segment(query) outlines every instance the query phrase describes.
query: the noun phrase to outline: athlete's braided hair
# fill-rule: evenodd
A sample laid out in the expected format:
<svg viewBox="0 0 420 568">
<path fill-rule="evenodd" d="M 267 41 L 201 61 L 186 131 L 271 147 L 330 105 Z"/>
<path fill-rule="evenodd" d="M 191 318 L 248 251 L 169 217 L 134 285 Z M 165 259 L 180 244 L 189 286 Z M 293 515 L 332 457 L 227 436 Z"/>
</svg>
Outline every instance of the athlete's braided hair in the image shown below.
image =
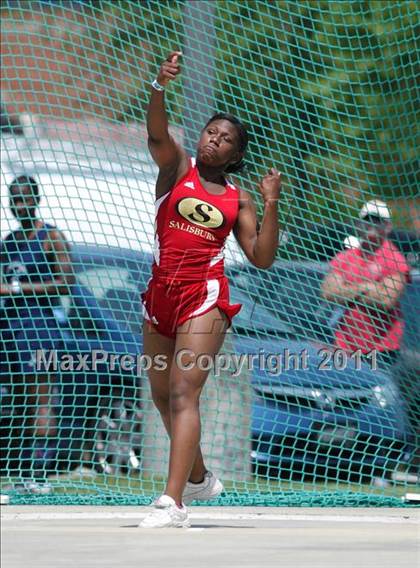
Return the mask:
<svg viewBox="0 0 420 568">
<path fill-rule="evenodd" d="M 207 128 L 208 125 L 214 121 L 219 120 L 226 120 L 232 123 L 236 128 L 238 134 L 239 142 L 239 152 L 244 153 L 247 147 L 248 143 L 248 134 L 246 126 L 238 119 L 233 115 L 228 113 L 224 113 L 220 112 L 215 114 L 209 119 L 204 128 Z M 225 173 L 235 173 L 242 170 L 245 167 L 245 163 L 243 157 L 237 162 L 230 165 L 225 169 Z"/>
</svg>

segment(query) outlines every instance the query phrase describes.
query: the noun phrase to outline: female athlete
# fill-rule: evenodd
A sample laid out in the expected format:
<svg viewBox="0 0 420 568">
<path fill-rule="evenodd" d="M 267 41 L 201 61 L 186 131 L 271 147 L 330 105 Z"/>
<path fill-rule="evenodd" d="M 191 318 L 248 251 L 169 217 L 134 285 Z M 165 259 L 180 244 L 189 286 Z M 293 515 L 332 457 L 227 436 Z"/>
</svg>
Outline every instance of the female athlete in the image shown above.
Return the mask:
<svg viewBox="0 0 420 568">
<path fill-rule="evenodd" d="M 201 132 L 195 160 L 190 158 L 169 133 L 164 101 L 165 87 L 180 74 L 180 52 L 173 52 L 161 66 L 157 79 L 153 82 L 147 116 L 148 143 L 151 154 L 159 169 L 156 187 L 155 249 L 152 276 L 146 292 L 142 294 L 144 313 L 144 353 L 151 357 L 164 356 L 168 364 L 166 369 L 151 368 L 149 374 L 152 396 L 170 438 L 169 475 L 164 493 L 153 503 L 151 511 L 139 525 L 146 528 L 190 526 L 186 505 L 195 500 L 207 500 L 218 496 L 223 489 L 222 483 L 205 467 L 200 447 L 200 425 L 199 398 L 209 372 L 200 369 L 196 359 L 201 353 L 215 357 L 223 343 L 225 332 L 241 305 L 230 305 L 228 282 L 224 275 L 223 246 L 231 229 L 249 261 L 258 268 L 268 268 L 273 263 L 278 242 L 278 218 L 277 211 L 280 189 L 280 173 L 272 168 L 258 185 L 264 202 L 264 216 L 259 227 L 255 206 L 249 194 L 231 184 L 225 176 L 241 169 L 248 139 L 246 129 L 239 120 L 228 114 L 217 114 L 210 119 Z"/>
</svg>

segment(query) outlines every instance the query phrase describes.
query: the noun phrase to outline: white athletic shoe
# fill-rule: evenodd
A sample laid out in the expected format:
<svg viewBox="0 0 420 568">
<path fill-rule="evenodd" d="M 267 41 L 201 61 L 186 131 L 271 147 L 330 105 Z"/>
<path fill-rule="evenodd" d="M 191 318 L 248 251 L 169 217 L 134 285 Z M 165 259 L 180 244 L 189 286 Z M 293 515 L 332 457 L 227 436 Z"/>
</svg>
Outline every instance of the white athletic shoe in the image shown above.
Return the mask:
<svg viewBox="0 0 420 568">
<path fill-rule="evenodd" d="M 220 495 L 224 488 L 220 480 L 216 478 L 212 472 L 209 471 L 205 474 L 203 482 L 199 483 L 195 483 L 187 482 L 186 486 L 183 493 L 183 503 L 188 504 L 195 500 L 205 501 L 213 499 Z"/>
<path fill-rule="evenodd" d="M 177 506 L 173 498 L 167 495 L 163 495 L 153 502 L 153 509 L 141 522 L 139 526 L 142 528 L 168 528 L 172 527 L 179 528 L 186 528 L 190 527 L 187 508 L 183 505 L 182 509 Z"/>
</svg>

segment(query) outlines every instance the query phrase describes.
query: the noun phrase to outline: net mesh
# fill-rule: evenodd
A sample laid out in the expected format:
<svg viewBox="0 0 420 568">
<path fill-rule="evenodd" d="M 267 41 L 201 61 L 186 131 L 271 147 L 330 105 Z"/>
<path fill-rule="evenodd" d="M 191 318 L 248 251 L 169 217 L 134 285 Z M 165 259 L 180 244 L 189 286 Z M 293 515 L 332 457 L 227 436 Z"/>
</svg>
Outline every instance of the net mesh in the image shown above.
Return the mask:
<svg viewBox="0 0 420 568">
<path fill-rule="evenodd" d="M 257 191 L 258 180 L 273 164 L 283 173 L 279 220 L 282 228 L 276 262 L 268 272 L 250 266 L 232 238 L 225 253 L 232 298 L 244 305 L 222 348 L 230 367 L 211 371 L 202 396 L 202 446 L 207 465 L 224 481 L 225 491 L 213 504 L 332 506 L 395 506 L 418 481 L 419 392 L 418 163 L 418 3 L 411 2 L 120 1 L 2 2 L 1 162 L 2 265 L 1 484 L 14 503 L 145 504 L 164 487 L 169 443 L 151 399 L 142 350 L 140 294 L 150 277 L 154 234 L 154 187 L 157 171 L 147 150 L 145 116 L 152 80 L 169 51 L 182 50 L 182 75 L 166 90 L 171 132 L 193 154 L 202 126 L 215 111 L 232 112 L 248 125 L 251 140 L 246 159 L 247 169 L 232 180 L 253 195 L 260 216 L 263 202 Z M 409 265 L 411 276 L 401 300 L 404 334 L 398 360 L 330 350 L 344 310 L 339 291 L 334 299 L 325 300 L 320 290 L 332 258 L 347 246 L 358 246 L 360 206 L 375 197 L 387 202 L 392 211 L 393 229 L 389 236 Z M 21 175 L 31 176 L 40 188 L 39 217 L 48 225 L 27 238 L 13 232 L 18 228 L 8 201 L 11 181 Z M 398 285 L 398 276 L 368 313 L 382 325 L 388 311 L 386 300 Z M 234 354 L 248 357 L 241 369 L 235 368 Z M 13 191 L 29 184 L 20 178 Z M 36 286 L 47 288 L 45 292 L 27 292 Z M 55 277 L 61 284 L 46 286 Z"/>
</svg>

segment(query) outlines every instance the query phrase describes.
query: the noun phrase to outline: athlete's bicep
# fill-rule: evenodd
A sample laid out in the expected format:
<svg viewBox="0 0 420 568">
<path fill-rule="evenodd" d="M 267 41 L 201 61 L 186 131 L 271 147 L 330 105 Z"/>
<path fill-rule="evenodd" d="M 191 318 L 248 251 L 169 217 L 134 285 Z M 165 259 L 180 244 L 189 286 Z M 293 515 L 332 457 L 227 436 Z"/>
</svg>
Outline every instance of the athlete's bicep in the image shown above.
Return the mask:
<svg viewBox="0 0 420 568">
<path fill-rule="evenodd" d="M 251 197 L 246 192 L 241 191 L 238 217 L 233 229 L 234 234 L 238 242 L 248 259 L 252 262 L 254 261 L 254 249 L 258 234 L 259 226 L 255 205 Z"/>
<path fill-rule="evenodd" d="M 189 168 L 190 162 L 189 157 L 183 148 L 176 143 L 171 137 L 171 142 L 168 147 L 165 142 L 155 143 L 149 139 L 149 148 L 156 164 L 159 166 L 159 173 L 156 184 L 156 198 L 160 197 L 169 191 L 178 180 L 185 176 Z"/>
<path fill-rule="evenodd" d="M 179 157 L 179 147 L 171 135 L 169 135 L 163 139 L 158 140 L 148 137 L 148 144 L 149 150 L 153 159 L 159 168 L 166 168 L 171 166 L 176 168 Z"/>
</svg>

